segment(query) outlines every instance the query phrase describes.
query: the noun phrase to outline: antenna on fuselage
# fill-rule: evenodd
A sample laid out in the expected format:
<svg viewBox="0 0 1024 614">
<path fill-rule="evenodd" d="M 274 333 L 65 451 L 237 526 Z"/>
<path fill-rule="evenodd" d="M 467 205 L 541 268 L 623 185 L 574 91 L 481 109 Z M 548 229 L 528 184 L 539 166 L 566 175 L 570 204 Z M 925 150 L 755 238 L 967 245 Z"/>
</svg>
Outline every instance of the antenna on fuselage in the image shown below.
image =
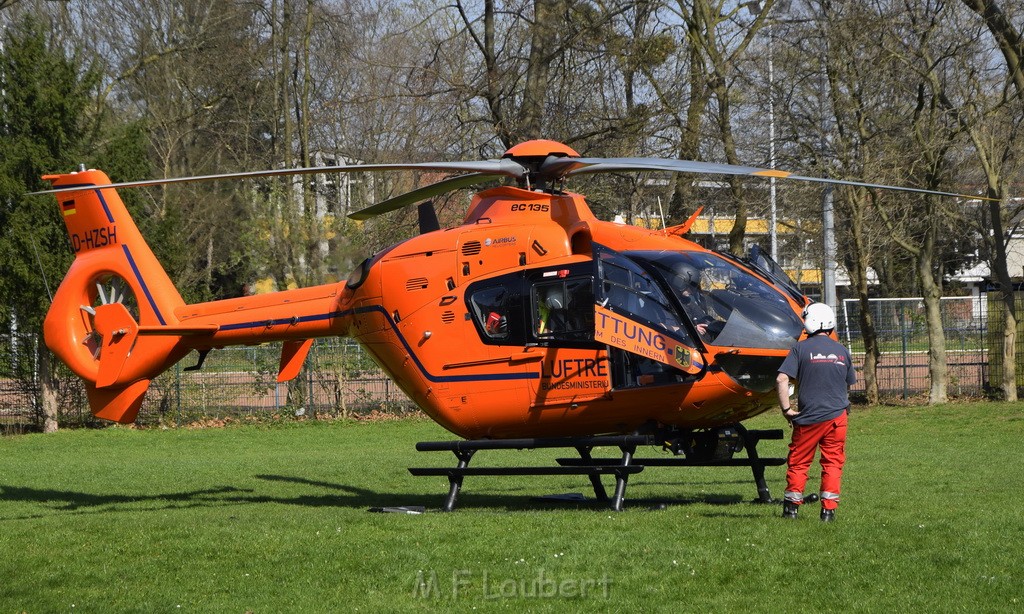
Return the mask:
<svg viewBox="0 0 1024 614">
<path fill-rule="evenodd" d="M 417 206 L 419 229 L 420 233 L 424 234 L 435 231 L 440 230 L 440 225 L 432 199 L 421 203 Z"/>
</svg>

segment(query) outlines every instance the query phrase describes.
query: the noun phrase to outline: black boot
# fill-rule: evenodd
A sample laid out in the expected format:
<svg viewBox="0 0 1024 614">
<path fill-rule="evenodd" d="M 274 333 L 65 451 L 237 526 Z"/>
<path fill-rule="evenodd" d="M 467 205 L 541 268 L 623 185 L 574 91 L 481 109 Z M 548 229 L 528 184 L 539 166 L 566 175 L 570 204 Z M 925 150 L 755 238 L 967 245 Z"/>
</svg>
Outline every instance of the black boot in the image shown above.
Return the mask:
<svg viewBox="0 0 1024 614">
<path fill-rule="evenodd" d="M 799 505 L 798 503 L 786 500 L 783 504 L 782 518 L 787 519 L 795 519 L 798 517 Z"/>
<path fill-rule="evenodd" d="M 833 522 L 835 519 L 835 510 L 831 509 L 826 509 L 822 508 L 820 515 L 821 522 Z"/>
</svg>

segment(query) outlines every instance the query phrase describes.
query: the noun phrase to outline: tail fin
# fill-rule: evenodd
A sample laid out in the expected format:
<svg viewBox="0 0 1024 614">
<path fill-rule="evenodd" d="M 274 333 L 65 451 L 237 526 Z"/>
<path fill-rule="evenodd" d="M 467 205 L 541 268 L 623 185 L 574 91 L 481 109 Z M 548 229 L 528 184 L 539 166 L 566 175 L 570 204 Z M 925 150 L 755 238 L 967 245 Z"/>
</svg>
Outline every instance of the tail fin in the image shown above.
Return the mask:
<svg viewBox="0 0 1024 614">
<path fill-rule="evenodd" d="M 185 304 L 139 231 L 116 191 L 102 186 L 111 182 L 102 171 L 89 170 L 70 174 L 45 176 L 57 188 L 76 187 L 82 189 L 56 194 L 75 259 L 59 288 L 44 322 L 44 335 L 47 346 L 79 376 L 85 380 L 91 408 L 95 415 L 120 422 L 134 421 L 151 379 L 176 362 L 189 350 L 180 346 L 180 335 L 139 335 L 149 327 L 169 328 L 179 324 L 174 311 Z"/>
</svg>

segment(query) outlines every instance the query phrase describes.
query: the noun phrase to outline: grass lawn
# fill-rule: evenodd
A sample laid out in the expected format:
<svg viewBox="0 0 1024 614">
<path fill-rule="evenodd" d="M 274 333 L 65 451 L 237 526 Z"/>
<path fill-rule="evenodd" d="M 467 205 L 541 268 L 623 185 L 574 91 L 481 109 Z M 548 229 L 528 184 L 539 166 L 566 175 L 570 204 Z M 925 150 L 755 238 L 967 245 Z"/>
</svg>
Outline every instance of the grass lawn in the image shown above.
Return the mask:
<svg viewBox="0 0 1024 614">
<path fill-rule="evenodd" d="M 414 442 L 451 438 L 439 427 L 423 419 L 376 423 L 336 422 L 246 426 L 201 430 L 87 430 L 0 438 L 0 612 L 366 611 L 448 610 L 571 611 L 1020 611 L 1024 606 L 1024 518 L 1018 498 L 1024 490 L 1021 466 L 1024 412 L 1020 405 L 980 403 L 931 408 L 874 408 L 857 410 L 851 418 L 843 501 L 835 525 L 820 524 L 814 504 L 794 523 L 779 519 L 780 506 L 749 504 L 756 493 L 746 468 L 649 468 L 631 479 L 624 513 L 613 513 L 599 506 L 534 502 L 532 496 L 573 491 L 592 496 L 586 477 L 468 477 L 455 514 L 438 512 L 448 485 L 444 478 L 413 478 L 405 467 L 455 464 L 451 453 L 415 453 Z M 565 452 L 547 451 L 482 452 L 473 464 L 539 464 Z M 371 506 L 426 505 L 423 515 L 367 513 Z M 784 422 L 775 413 L 747 422 L 751 428 L 776 428 Z M 767 469 L 773 495 L 782 496 L 783 467 Z M 785 442 L 765 441 L 759 450 L 766 456 L 782 455 Z"/>
</svg>

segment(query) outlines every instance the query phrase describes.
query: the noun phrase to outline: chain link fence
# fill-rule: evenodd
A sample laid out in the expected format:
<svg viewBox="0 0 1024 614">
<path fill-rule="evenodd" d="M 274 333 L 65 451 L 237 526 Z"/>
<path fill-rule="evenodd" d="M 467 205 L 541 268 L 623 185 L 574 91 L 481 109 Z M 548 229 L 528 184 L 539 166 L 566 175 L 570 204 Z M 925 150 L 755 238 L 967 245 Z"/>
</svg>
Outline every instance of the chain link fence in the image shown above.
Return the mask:
<svg viewBox="0 0 1024 614">
<path fill-rule="evenodd" d="M 945 340 L 949 393 L 953 395 L 981 395 L 998 386 L 1001 368 L 1004 306 L 997 292 L 963 297 L 944 297 L 939 301 Z M 915 298 L 878 298 L 869 301 L 881 354 L 877 371 L 880 394 L 905 398 L 927 391 L 931 385 L 928 367 L 929 344 L 923 299 Z M 838 310 L 838 334 L 851 350 L 857 369 L 863 367 L 864 345 L 861 329 L 861 304 L 856 298 L 843 301 Z M 1024 322 L 1018 321 L 1016 348 L 1018 371 L 1017 387 L 1024 386 Z M 1024 319 L 1024 292 L 1016 294 L 1016 311 L 1018 319 Z M 865 389 L 862 378 L 852 390 L 859 393 Z"/>
<path fill-rule="evenodd" d="M 1004 327 L 1003 323 L 1006 307 L 999 293 L 989 293 L 986 312 L 988 320 L 992 325 L 988 327 L 987 345 L 991 350 L 988 356 L 989 360 L 989 378 L 988 383 L 991 388 L 998 388 L 1002 380 L 1003 356 L 1001 351 L 1004 333 Z M 1024 292 L 1015 292 L 1014 310 L 1017 320 L 1016 343 L 1016 384 L 1019 391 L 1024 385 Z"/>
<path fill-rule="evenodd" d="M 275 382 L 282 345 L 278 343 L 211 351 L 201 370 L 189 370 L 189 358 L 153 381 L 138 418 L 141 424 L 183 425 L 197 421 L 252 416 L 357 416 L 373 412 L 402 413 L 414 411 L 416 407 L 360 346 L 349 339 L 317 339 L 298 378 L 283 384 Z M 941 300 L 951 395 L 981 395 L 996 387 L 1001 376 L 1002 304 L 997 293 L 986 296 L 945 298 Z M 878 373 L 880 392 L 885 396 L 906 398 L 926 392 L 931 384 L 928 369 L 928 344 L 923 302 L 919 299 L 874 299 L 870 302 L 882 352 Z M 0 336 L 0 433 L 19 433 L 41 429 L 42 422 L 38 379 L 37 336 Z M 57 371 L 58 421 L 63 426 L 91 426 L 103 424 L 91 416 L 82 383 L 61 365 Z M 857 368 L 862 367 L 864 346 L 860 329 L 859 301 L 845 300 L 837 312 L 839 338 L 851 348 Z M 1024 322 L 1019 322 L 1017 340 L 1018 386 L 1024 385 Z M 1024 321 L 1024 293 L 1017 294 L 1017 316 Z M 862 392 L 865 388 L 861 377 L 853 392 Z"/>
<path fill-rule="evenodd" d="M 879 394 L 907 398 L 930 388 L 928 365 L 929 345 L 924 303 L 920 298 L 893 298 L 889 299 L 870 299 L 869 304 L 881 355 L 877 367 Z M 939 301 L 945 339 L 949 390 L 952 395 L 980 394 L 986 389 L 988 372 L 986 339 L 988 324 L 985 296 L 943 298 Z M 861 305 L 858 299 L 845 299 L 837 312 L 837 334 L 850 349 L 857 369 L 861 369 L 864 361 L 864 343 L 861 328 Z M 864 392 L 864 382 L 862 376 L 851 391 Z"/>
</svg>

